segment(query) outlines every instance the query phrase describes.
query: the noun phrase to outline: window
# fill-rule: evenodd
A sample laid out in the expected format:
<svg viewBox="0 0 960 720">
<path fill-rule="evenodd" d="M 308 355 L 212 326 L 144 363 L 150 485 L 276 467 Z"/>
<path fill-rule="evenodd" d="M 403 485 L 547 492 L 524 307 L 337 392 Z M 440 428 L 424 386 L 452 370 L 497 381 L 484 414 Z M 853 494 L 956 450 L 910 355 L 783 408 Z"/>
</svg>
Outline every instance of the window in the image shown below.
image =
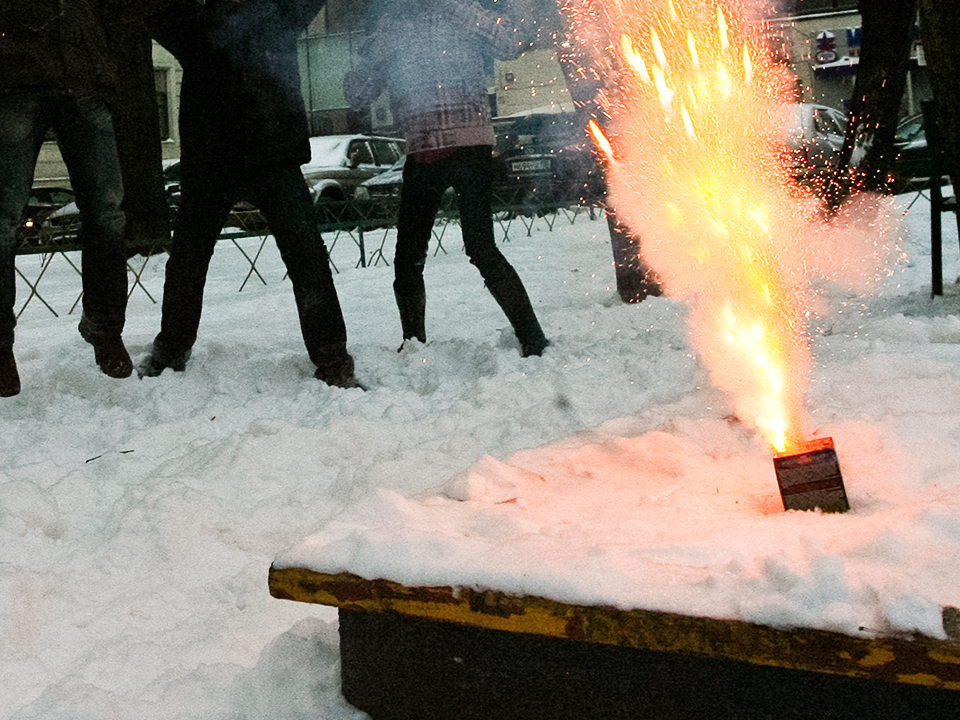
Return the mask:
<svg viewBox="0 0 960 720">
<path fill-rule="evenodd" d="M 320 34 L 339 34 L 358 30 L 363 21 L 374 16 L 367 11 L 372 0 L 328 0 L 320 14 L 311 25 L 310 31 Z"/>
<path fill-rule="evenodd" d="M 844 132 L 841 121 L 830 113 L 823 111 L 816 111 L 814 114 L 814 126 L 817 131 L 824 134 L 844 136 Z"/>
<path fill-rule="evenodd" d="M 355 165 L 374 164 L 373 156 L 366 142 L 367 141 L 355 141 L 350 144 L 348 153 L 348 157 L 351 163 Z"/>
<path fill-rule="evenodd" d="M 389 166 L 394 164 L 401 156 L 403 152 L 399 142 L 387 140 L 373 140 L 372 143 L 377 165 L 384 165 Z"/>
<path fill-rule="evenodd" d="M 171 135 L 170 110 L 168 87 L 168 70 L 164 69 L 154 69 L 155 90 L 159 114 L 160 134 L 161 139 L 170 139 Z"/>
</svg>

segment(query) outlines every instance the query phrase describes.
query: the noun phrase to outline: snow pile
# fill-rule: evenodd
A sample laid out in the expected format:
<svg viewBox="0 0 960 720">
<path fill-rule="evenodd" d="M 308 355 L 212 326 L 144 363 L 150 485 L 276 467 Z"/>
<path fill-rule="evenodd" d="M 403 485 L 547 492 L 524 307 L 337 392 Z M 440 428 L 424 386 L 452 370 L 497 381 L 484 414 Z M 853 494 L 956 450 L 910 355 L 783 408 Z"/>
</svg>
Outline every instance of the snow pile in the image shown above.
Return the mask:
<svg viewBox="0 0 960 720">
<path fill-rule="evenodd" d="M 960 603 L 954 565 L 960 536 L 960 289 L 951 283 L 946 298 L 929 299 L 928 205 L 921 199 L 907 213 L 903 230 L 905 255 L 874 296 L 826 288 L 814 338 L 815 366 L 808 401 L 811 428 L 835 440 L 853 510 L 844 516 L 781 512 L 769 452 L 737 421 L 687 343 L 685 306 L 660 297 L 626 307 L 616 297 L 605 221 L 537 219 L 529 238 L 517 219 L 503 248 L 525 282 L 553 344 L 542 358 L 522 359 L 504 318 L 461 251 L 457 228 L 446 228 L 443 253 L 427 258 L 428 342 L 395 352 L 401 338 L 391 289 L 392 266 L 356 267 L 357 247 L 346 234 L 336 240 L 337 282 L 359 375 L 371 391 L 331 389 L 315 381 L 299 336 L 292 294 L 274 245 L 268 241 L 257 263 L 266 285 L 253 276 L 238 293 L 250 266 L 231 241 L 221 242 L 210 268 L 200 338 L 186 372 L 117 382 L 100 374 L 68 311 L 79 293 L 79 278 L 62 256 L 54 257 L 39 287 L 58 318 L 34 298 L 20 317 L 16 349 L 24 392 L 0 403 L 0 720 L 119 720 L 320 717 L 330 720 L 360 717 L 339 695 L 335 610 L 270 598 L 266 585 L 268 567 L 276 557 L 410 582 L 473 584 L 567 599 L 687 611 L 781 625 L 939 633 L 938 605 Z M 137 286 L 132 293 L 125 337 L 133 355 L 142 356 L 159 327 L 160 308 Z M 945 266 L 949 278 L 960 264 L 954 223 L 945 222 Z M 160 299 L 164 258 L 156 257 L 143 272 L 145 287 Z M 19 258 L 18 267 L 31 281 L 43 270 L 40 256 Z M 392 235 L 368 232 L 365 246 L 392 253 Z M 236 240 L 252 258 L 258 241 Z"/>
<path fill-rule="evenodd" d="M 326 572 L 349 571 L 371 579 L 384 577 L 408 585 L 460 585 L 544 597 L 574 604 L 609 605 L 742 620 L 785 628 L 800 626 L 854 634 L 918 633 L 944 638 L 940 606 L 960 605 L 960 567 L 950 559 L 960 556 L 960 455 L 956 408 L 939 438 L 912 438 L 897 420 L 853 419 L 828 423 L 821 430 L 834 437 L 853 511 L 846 515 L 782 511 L 769 449 L 751 432 L 731 419 L 695 417 L 711 401 L 705 391 L 693 408 L 688 400 L 631 418 L 617 419 L 565 441 L 513 454 L 505 463 L 487 455 L 428 497 L 408 499 L 394 491 L 379 489 L 277 560 L 277 565 L 309 567 Z M 960 408 L 960 380 L 943 377 L 936 385 Z M 915 399 L 906 397 L 891 412 L 909 415 Z"/>
</svg>

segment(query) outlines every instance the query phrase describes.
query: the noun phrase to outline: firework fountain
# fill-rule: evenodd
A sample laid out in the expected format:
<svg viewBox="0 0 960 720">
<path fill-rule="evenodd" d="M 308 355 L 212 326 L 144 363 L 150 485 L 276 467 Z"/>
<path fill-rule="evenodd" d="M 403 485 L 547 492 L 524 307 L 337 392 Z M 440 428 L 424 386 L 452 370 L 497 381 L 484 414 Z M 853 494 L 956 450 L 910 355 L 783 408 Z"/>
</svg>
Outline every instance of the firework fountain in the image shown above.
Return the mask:
<svg viewBox="0 0 960 720">
<path fill-rule="evenodd" d="M 763 39 L 763 23 L 749 18 L 749 7 L 738 0 L 610 0 L 572 0 L 565 7 L 575 37 L 593 63 L 583 69 L 604 80 L 590 131 L 606 158 L 611 202 L 621 220 L 642 237 L 644 258 L 659 273 L 668 294 L 690 301 L 692 341 L 710 369 L 714 383 L 731 396 L 738 418 L 758 430 L 776 452 L 775 467 L 786 507 L 846 510 L 847 504 L 833 447 L 827 438 L 808 443 L 804 425 L 803 400 L 809 365 L 807 279 L 817 260 L 803 240 L 805 227 L 816 214 L 816 198 L 795 184 L 784 167 L 780 150 L 792 81 L 784 67 L 773 62 Z"/>
</svg>

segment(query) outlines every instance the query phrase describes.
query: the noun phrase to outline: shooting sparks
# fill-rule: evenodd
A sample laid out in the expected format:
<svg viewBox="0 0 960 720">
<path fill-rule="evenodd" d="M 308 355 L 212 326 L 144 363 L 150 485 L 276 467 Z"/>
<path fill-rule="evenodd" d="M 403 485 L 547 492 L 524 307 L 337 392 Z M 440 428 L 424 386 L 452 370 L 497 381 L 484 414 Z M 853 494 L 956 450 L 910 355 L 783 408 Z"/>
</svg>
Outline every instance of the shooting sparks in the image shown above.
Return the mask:
<svg viewBox="0 0 960 720">
<path fill-rule="evenodd" d="M 800 285 L 792 280 L 799 255 L 790 249 L 798 243 L 801 220 L 769 141 L 786 83 L 744 18 L 737 0 L 621 0 L 603 6 L 581 0 L 581 12 L 604 19 L 616 59 L 618 99 L 604 107 L 613 121 L 607 135 L 594 123 L 589 130 L 609 161 L 611 194 L 618 213 L 642 236 L 644 254 L 664 280 L 668 293 L 692 299 L 692 335 L 718 386 L 731 394 L 739 418 L 756 427 L 779 453 L 799 445 L 803 437 L 802 401 L 809 355 L 803 329 Z"/>
</svg>

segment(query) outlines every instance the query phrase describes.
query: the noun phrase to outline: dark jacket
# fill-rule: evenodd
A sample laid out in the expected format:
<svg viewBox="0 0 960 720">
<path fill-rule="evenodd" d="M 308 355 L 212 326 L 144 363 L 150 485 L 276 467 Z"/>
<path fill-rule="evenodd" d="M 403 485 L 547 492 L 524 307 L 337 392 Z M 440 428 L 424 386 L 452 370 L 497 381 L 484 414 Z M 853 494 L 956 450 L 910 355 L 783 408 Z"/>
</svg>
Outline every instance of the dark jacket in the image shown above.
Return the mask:
<svg viewBox="0 0 960 720">
<path fill-rule="evenodd" d="M 29 93 L 62 94 L 110 99 L 115 89 L 117 78 L 117 67 L 107 45 L 105 27 L 135 22 L 166 4 L 166 0 L 0 0 L 0 95 Z"/>
<path fill-rule="evenodd" d="M 273 162 L 293 161 L 300 165 L 310 160 L 309 134 L 297 59 L 297 38 L 325 4 L 325 0 L 209 0 L 202 6 L 191 0 L 182 0 L 177 6 L 150 21 L 155 38 L 176 56 L 183 68 L 180 108 L 181 157 L 185 164 L 234 168 L 244 171 Z"/>
<path fill-rule="evenodd" d="M 34 93 L 67 94 L 104 98 L 112 92 L 116 79 L 116 68 L 106 49 L 105 36 L 94 7 L 88 0 L 0 0 L 0 94 Z"/>
</svg>

